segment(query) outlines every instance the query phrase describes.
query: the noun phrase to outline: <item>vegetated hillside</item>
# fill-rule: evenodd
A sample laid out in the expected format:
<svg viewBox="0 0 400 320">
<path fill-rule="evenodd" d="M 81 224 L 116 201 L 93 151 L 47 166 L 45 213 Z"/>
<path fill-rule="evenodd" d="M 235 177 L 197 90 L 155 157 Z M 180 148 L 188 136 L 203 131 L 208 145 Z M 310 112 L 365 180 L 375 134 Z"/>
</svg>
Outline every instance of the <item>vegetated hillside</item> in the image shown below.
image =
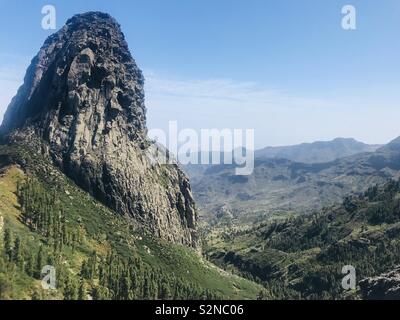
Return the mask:
<svg viewBox="0 0 400 320">
<path fill-rule="evenodd" d="M 390 144 L 372 153 L 363 153 L 326 163 L 308 164 L 296 162 L 284 159 L 256 159 L 254 171 L 250 176 L 236 176 L 234 165 L 221 165 L 209 166 L 202 174 L 198 172 L 191 177 L 191 183 L 195 199 L 201 211 L 201 215 L 211 224 L 220 223 L 221 217 L 224 222 L 240 224 L 257 221 L 262 221 L 267 217 L 273 214 L 300 214 L 322 209 L 323 207 L 335 204 L 351 192 L 363 191 L 370 186 L 379 183 L 384 183 L 388 178 L 399 178 L 400 160 L 400 148 L 395 144 Z M 230 215 L 224 214 L 228 210 Z"/>
<path fill-rule="evenodd" d="M 273 158 L 286 159 L 297 162 L 308 163 L 323 163 L 333 161 L 342 158 L 360 153 L 376 151 L 382 145 L 369 145 L 351 138 L 337 138 L 331 141 L 318 141 L 311 143 L 303 143 L 298 145 L 277 147 L 268 147 L 255 151 L 255 158 Z"/>
<path fill-rule="evenodd" d="M 194 250 L 159 239 L 124 217 L 110 210 L 74 184 L 49 162 L 38 153 L 33 153 L 25 148 L 13 145 L 9 146 L 0 145 L 0 299 L 201 299 L 206 298 L 255 299 L 263 287 L 254 283 L 232 275 L 203 260 Z M 56 268 L 57 290 L 43 290 L 41 286 L 41 271 L 44 265 L 51 265 Z"/>
<path fill-rule="evenodd" d="M 341 280 L 345 276 L 341 273 L 343 266 L 350 265 L 356 268 L 357 282 L 364 278 L 378 275 L 391 270 L 400 263 L 400 182 L 392 180 L 381 186 L 370 187 L 365 193 L 345 198 L 342 204 L 325 209 L 313 215 L 266 223 L 254 228 L 235 232 L 227 228 L 216 231 L 207 238 L 205 251 L 210 260 L 221 266 L 264 284 L 274 296 L 284 299 L 290 298 L 315 299 L 335 299 L 368 297 L 368 294 L 353 291 L 349 292 L 342 289 Z"/>
</svg>

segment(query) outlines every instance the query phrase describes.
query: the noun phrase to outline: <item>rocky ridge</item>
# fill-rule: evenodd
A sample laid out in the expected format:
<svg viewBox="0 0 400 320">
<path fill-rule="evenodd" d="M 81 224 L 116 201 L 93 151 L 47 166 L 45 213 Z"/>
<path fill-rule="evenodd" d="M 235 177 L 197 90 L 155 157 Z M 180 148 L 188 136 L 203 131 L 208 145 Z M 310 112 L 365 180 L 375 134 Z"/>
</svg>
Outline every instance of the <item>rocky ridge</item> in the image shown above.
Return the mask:
<svg viewBox="0 0 400 320">
<path fill-rule="evenodd" d="M 8 143 L 22 144 L 51 158 L 53 162 L 78 185 L 111 208 L 151 230 L 157 237 L 197 248 L 197 214 L 188 179 L 177 165 L 163 165 L 152 156 L 156 148 L 147 137 L 146 112 L 144 101 L 144 78 L 130 53 L 119 24 L 109 14 L 90 12 L 72 17 L 63 28 L 49 37 L 29 66 L 23 84 L 7 109 L 0 131 Z"/>
</svg>

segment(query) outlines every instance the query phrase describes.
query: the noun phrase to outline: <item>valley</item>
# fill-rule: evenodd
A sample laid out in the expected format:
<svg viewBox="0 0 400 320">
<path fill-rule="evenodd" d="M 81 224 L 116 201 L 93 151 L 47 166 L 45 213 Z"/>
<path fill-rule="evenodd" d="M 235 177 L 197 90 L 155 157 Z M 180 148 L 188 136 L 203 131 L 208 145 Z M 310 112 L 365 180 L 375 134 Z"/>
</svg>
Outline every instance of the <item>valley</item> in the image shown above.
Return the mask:
<svg viewBox="0 0 400 320">
<path fill-rule="evenodd" d="M 341 271 L 344 266 L 352 265 L 357 272 L 357 283 L 366 278 L 376 276 L 386 271 L 394 269 L 400 262 L 400 182 L 392 180 L 381 186 L 371 187 L 364 193 L 348 197 L 341 203 L 312 214 L 266 222 L 250 228 L 240 229 L 229 227 L 221 227 L 205 237 L 204 251 L 209 260 L 230 271 L 246 277 L 264 285 L 275 299 L 360 299 L 367 295 L 367 291 L 363 291 L 358 287 L 351 291 L 343 290 L 341 283 L 343 276 Z M 374 298 L 384 299 L 386 295 L 382 293 Z"/>
<path fill-rule="evenodd" d="M 351 156 L 344 156 L 327 163 L 301 163 L 286 159 L 267 159 L 257 156 L 254 173 L 248 177 L 235 177 L 228 165 L 210 166 L 193 172 L 192 180 L 195 199 L 200 203 L 201 215 L 208 223 L 203 224 L 203 243 L 204 253 L 208 260 L 229 271 L 261 284 L 267 289 L 265 299 L 360 299 L 368 298 L 381 299 L 395 295 L 396 287 L 391 279 L 377 276 L 393 269 L 400 263 L 400 209 L 399 169 L 400 157 L 398 138 L 384 146 L 380 146 L 376 151 L 357 153 Z M 343 275 L 342 268 L 350 265 L 357 271 L 354 290 L 345 290 L 342 286 Z M 302 157 L 299 147 L 295 147 L 297 157 Z M 303 150 L 306 156 L 309 151 L 309 145 Z M 379 281 L 386 281 L 382 290 Z M 190 176 L 193 168 L 187 170 Z M 286 147 L 288 154 L 291 147 Z"/>
</svg>

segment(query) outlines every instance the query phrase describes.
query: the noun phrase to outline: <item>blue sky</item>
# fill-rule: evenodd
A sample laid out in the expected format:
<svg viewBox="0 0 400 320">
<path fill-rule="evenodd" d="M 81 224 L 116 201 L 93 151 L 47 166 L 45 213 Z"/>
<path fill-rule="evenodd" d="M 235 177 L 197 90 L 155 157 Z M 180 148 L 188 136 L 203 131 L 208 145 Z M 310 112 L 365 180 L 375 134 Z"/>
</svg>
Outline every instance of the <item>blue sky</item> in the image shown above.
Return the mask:
<svg viewBox="0 0 400 320">
<path fill-rule="evenodd" d="M 146 104 L 148 108 L 148 123 L 151 128 L 167 128 L 169 120 L 177 120 L 180 128 L 255 128 L 256 147 L 292 144 L 317 140 L 328 140 L 339 136 L 352 137 L 370 143 L 384 143 L 400 135 L 400 40 L 400 2 L 396 0 L 301 0 L 217 0 L 83 1 L 46 1 L 0 0 L 0 111 L 1 115 L 21 83 L 27 66 L 50 32 L 41 28 L 41 8 L 47 4 L 55 5 L 57 12 L 57 30 L 73 14 L 93 10 L 105 11 L 114 16 L 121 25 L 133 55 L 146 77 Z M 341 8 L 347 4 L 354 5 L 357 11 L 357 30 L 346 31 L 341 28 Z"/>
</svg>

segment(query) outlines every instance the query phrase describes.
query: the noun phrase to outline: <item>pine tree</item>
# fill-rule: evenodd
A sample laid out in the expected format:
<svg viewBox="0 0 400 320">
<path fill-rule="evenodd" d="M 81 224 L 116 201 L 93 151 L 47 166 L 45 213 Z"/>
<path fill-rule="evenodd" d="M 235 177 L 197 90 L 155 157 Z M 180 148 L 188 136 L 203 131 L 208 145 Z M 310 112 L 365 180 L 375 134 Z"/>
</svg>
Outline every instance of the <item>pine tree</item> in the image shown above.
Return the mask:
<svg viewBox="0 0 400 320">
<path fill-rule="evenodd" d="M 34 260 L 32 254 L 29 252 L 27 255 L 25 268 L 25 272 L 30 276 L 34 276 Z"/>
<path fill-rule="evenodd" d="M 126 273 L 122 278 L 121 281 L 120 290 L 121 290 L 120 294 L 120 298 L 125 300 L 129 299 L 129 292 L 131 285 L 131 281 L 129 276 L 130 275 Z"/>
<path fill-rule="evenodd" d="M 167 300 L 171 298 L 171 294 L 170 289 L 166 283 L 164 281 L 161 286 L 159 297 L 162 300 Z"/>
<path fill-rule="evenodd" d="M 85 283 L 83 279 L 81 279 L 78 292 L 78 300 L 86 300 L 87 296 L 86 298 L 86 288 Z"/>
<path fill-rule="evenodd" d="M 35 272 L 37 280 L 38 278 L 39 280 L 41 276 L 41 272 L 43 267 L 43 250 L 41 245 L 37 254 L 36 261 L 36 272 Z"/>
<path fill-rule="evenodd" d="M 96 286 L 98 287 L 93 287 L 92 294 L 93 299 L 96 300 L 106 300 L 110 299 L 110 295 L 109 291 L 106 287 L 100 286 Z"/>
<path fill-rule="evenodd" d="M 151 287 L 149 279 L 147 275 L 146 276 L 144 280 L 143 289 L 143 299 L 147 300 L 151 299 Z"/>
<path fill-rule="evenodd" d="M 21 241 L 19 237 L 17 236 L 15 240 L 13 254 L 13 261 L 18 265 L 20 265 L 22 261 L 21 250 Z"/>
<path fill-rule="evenodd" d="M 9 261 L 11 261 L 13 257 L 12 240 L 12 235 L 10 230 L 9 229 L 5 229 L 4 234 L 4 251 L 6 256 Z"/>
<path fill-rule="evenodd" d="M 63 294 L 64 294 L 64 299 L 67 300 L 77 300 L 78 298 L 78 289 L 75 281 L 68 275 L 66 278 L 66 282 L 65 282 Z"/>
</svg>

